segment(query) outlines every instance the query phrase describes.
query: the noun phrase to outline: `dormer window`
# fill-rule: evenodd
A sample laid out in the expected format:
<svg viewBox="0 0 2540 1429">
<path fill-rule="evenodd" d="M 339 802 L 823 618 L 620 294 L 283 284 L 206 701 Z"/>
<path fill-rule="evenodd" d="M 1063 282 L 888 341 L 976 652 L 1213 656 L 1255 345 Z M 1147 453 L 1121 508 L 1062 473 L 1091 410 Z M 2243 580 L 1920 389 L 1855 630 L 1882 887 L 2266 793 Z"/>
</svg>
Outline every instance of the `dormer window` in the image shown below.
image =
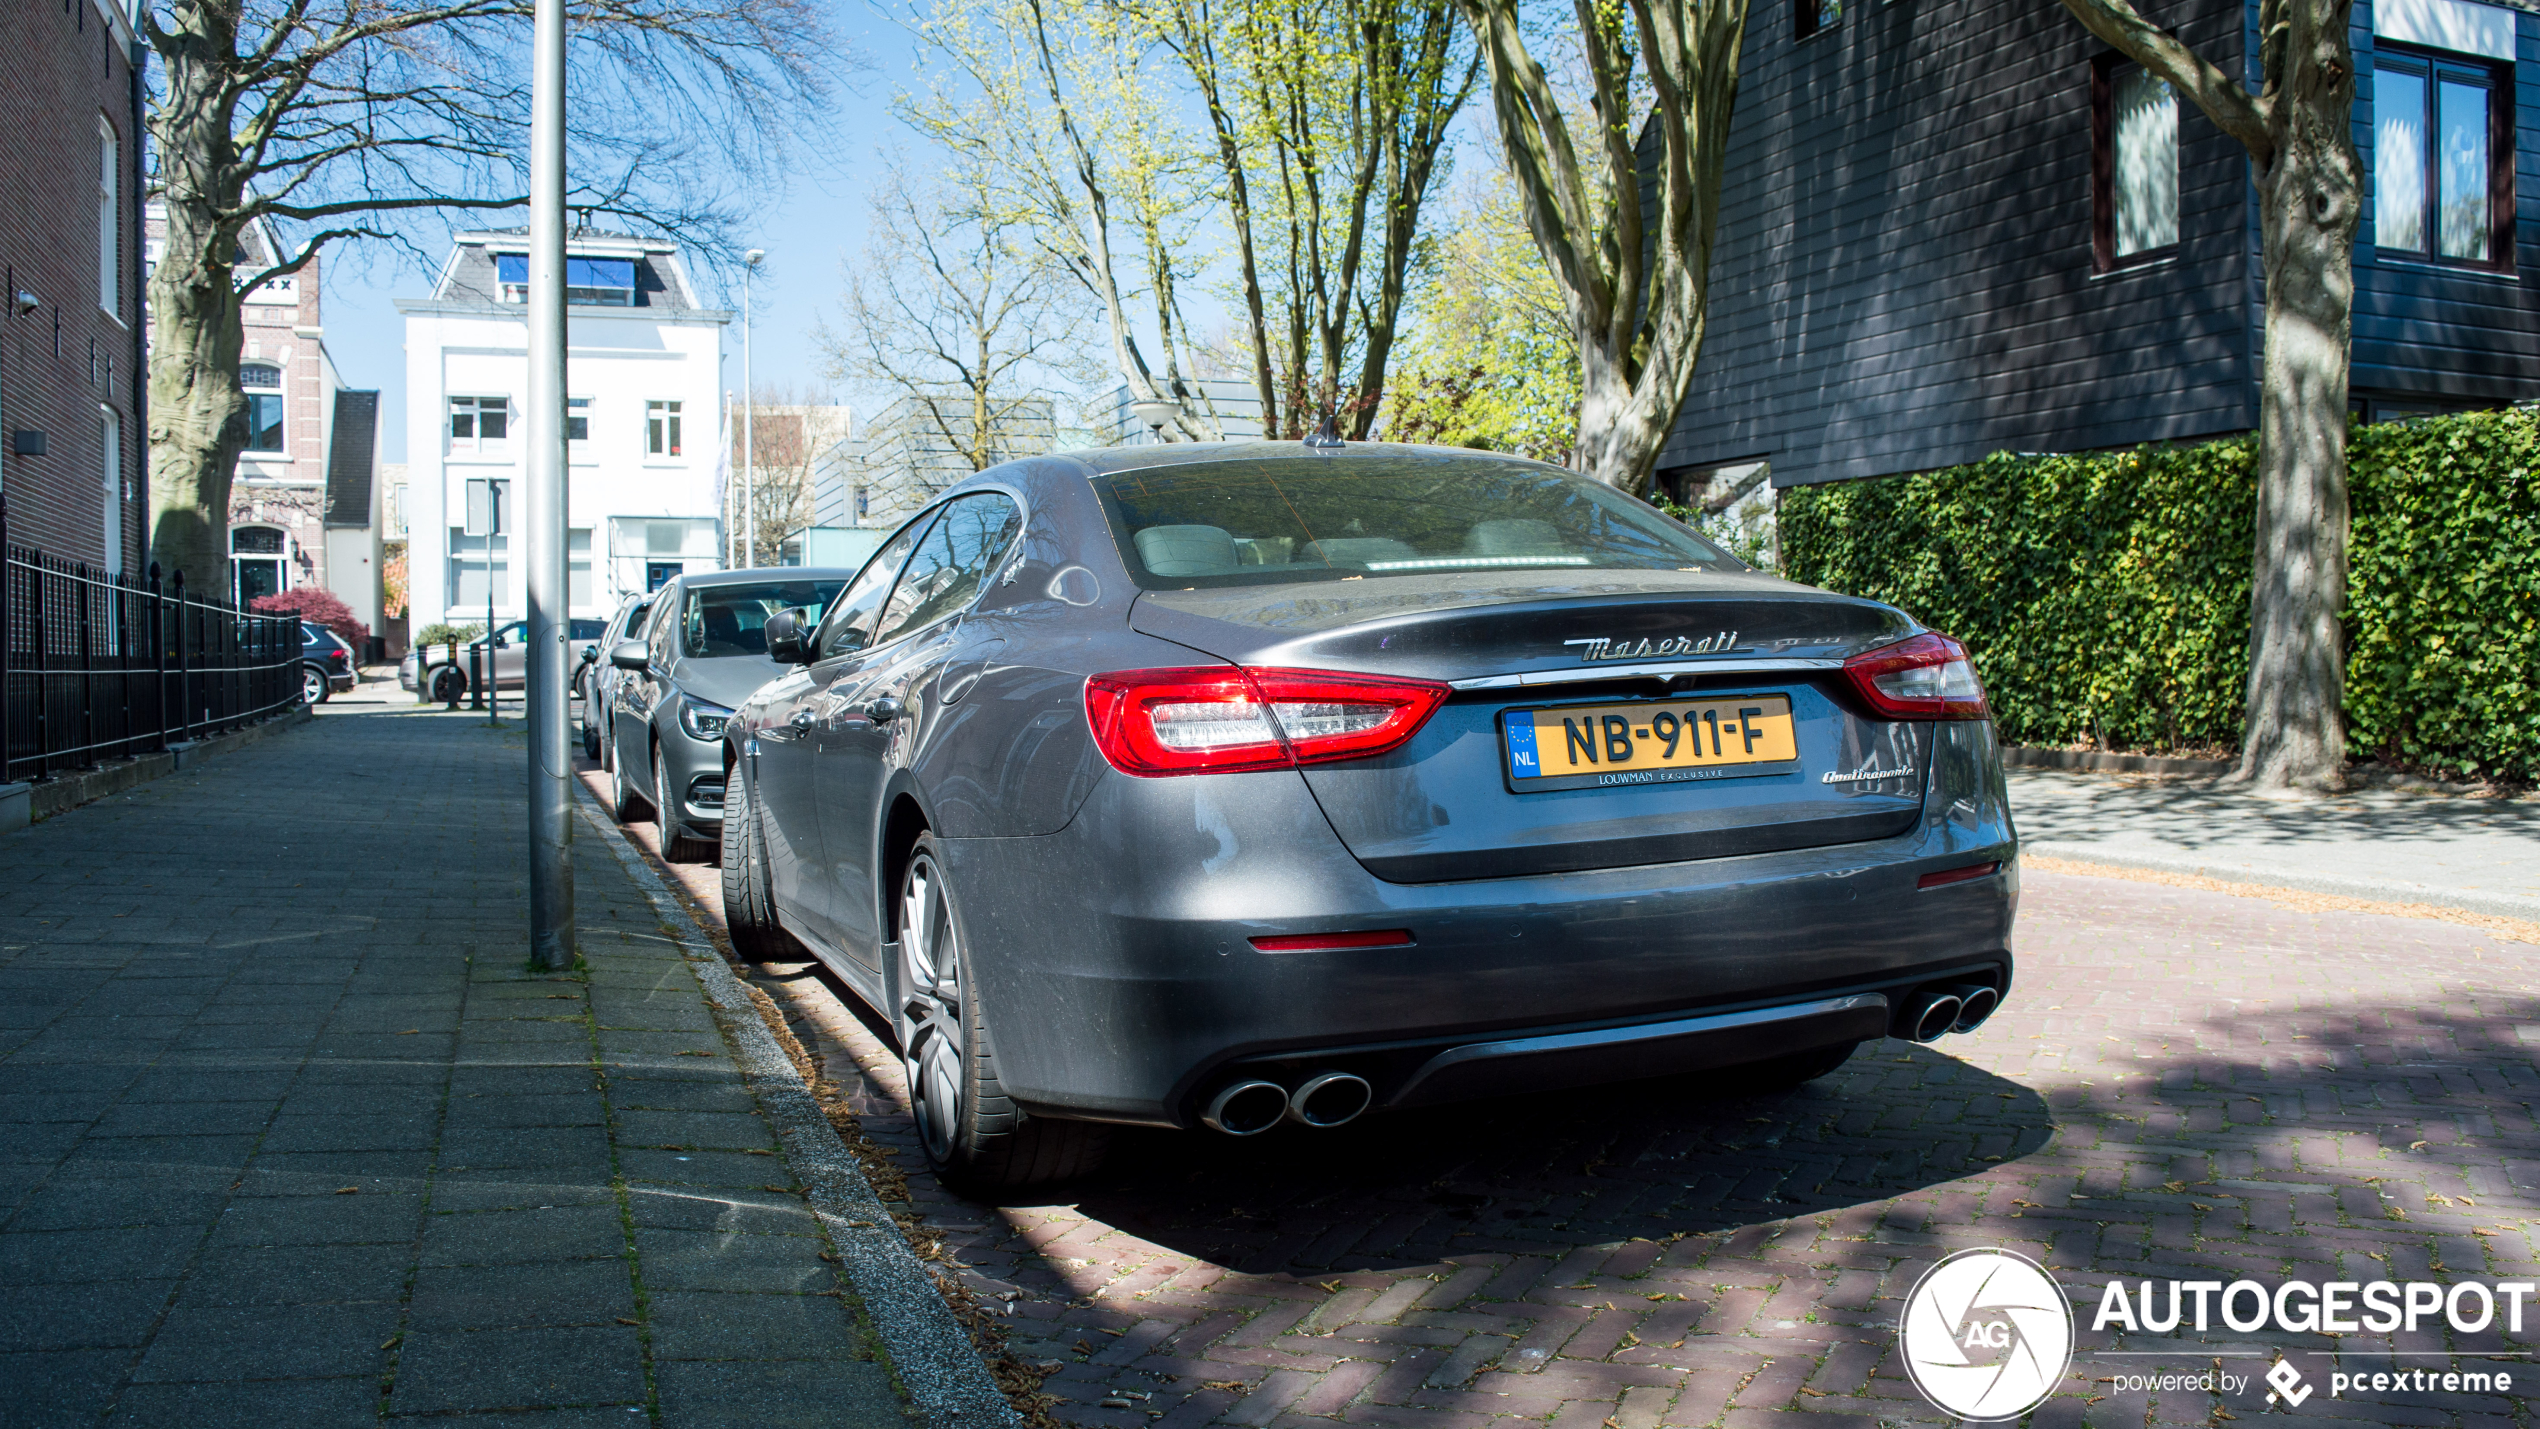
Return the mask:
<svg viewBox="0 0 2540 1429">
<path fill-rule="evenodd" d="M 566 257 L 566 304 L 584 306 L 634 306 L 635 287 L 634 259 L 615 258 Z M 496 254 L 499 300 L 510 305 L 527 302 L 529 260 L 526 254 Z"/>
</svg>

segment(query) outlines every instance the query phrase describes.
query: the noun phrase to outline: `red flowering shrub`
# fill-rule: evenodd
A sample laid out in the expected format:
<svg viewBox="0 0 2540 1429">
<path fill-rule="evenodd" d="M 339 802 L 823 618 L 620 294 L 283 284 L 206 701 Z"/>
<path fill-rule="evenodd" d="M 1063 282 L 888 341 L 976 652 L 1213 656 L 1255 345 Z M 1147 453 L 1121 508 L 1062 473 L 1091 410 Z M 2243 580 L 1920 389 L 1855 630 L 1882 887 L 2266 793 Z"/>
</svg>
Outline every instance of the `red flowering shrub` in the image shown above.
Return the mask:
<svg viewBox="0 0 2540 1429">
<path fill-rule="evenodd" d="M 251 610 L 268 613 L 288 613 L 327 627 L 353 647 L 358 658 L 370 637 L 370 629 L 356 619 L 345 602 L 331 592 L 311 585 L 284 592 L 260 597 L 251 602 Z"/>
</svg>

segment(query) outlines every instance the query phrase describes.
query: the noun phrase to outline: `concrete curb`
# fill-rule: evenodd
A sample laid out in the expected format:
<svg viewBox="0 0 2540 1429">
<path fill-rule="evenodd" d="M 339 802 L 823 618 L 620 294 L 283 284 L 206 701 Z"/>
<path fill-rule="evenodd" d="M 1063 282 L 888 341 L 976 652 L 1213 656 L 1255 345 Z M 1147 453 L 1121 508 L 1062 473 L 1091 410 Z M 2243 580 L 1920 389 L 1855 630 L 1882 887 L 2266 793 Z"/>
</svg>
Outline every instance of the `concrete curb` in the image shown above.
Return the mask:
<svg viewBox="0 0 2540 1429">
<path fill-rule="evenodd" d="M 2203 877 L 2218 880 L 2395 903 L 2429 904 L 2497 917 L 2540 923 L 2540 899 L 2451 889 L 2401 881 L 2327 876 L 2284 867 L 2133 852 L 2094 844 L 2022 840 L 2021 853 L 2069 861 Z"/>
<path fill-rule="evenodd" d="M 2124 772 L 2217 777 L 2234 773 L 2237 763 L 2225 760 L 2200 760 L 2155 756 L 2013 746 L 2005 746 L 2001 752 L 2004 763 L 2011 767 L 2064 769 L 2094 772 Z"/>
<path fill-rule="evenodd" d="M 166 752 L 149 754 L 31 784 L 0 785 L 0 834 L 17 831 L 63 812 L 199 764 L 202 760 L 273 736 L 309 722 L 315 715 L 304 705 L 278 716 L 216 736 L 171 744 Z"/>
<path fill-rule="evenodd" d="M 741 981 L 711 944 L 694 933 L 691 919 L 637 850 L 599 815 L 587 789 L 576 779 L 577 805 L 653 905 L 722 1020 L 745 1078 L 778 1132 L 788 1162 L 808 1185 L 807 1198 L 839 1252 L 850 1280 L 869 1312 L 920 1417 L 932 1429 L 1012 1429 L 1021 1422 L 869 1183 L 764 1023 Z"/>
</svg>

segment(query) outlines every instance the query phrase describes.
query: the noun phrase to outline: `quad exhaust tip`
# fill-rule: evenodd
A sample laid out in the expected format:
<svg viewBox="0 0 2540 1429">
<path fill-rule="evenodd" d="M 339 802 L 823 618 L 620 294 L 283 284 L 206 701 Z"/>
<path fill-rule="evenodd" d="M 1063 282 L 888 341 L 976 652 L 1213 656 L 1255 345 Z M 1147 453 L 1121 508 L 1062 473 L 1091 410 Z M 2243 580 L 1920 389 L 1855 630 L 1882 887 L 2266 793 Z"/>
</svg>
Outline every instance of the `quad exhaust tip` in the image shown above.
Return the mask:
<svg viewBox="0 0 2540 1429">
<path fill-rule="evenodd" d="M 1231 1083 L 1212 1097 L 1200 1119 L 1211 1130 L 1238 1137 L 1260 1134 L 1284 1120 L 1312 1128 L 1330 1128 L 1352 1121 L 1372 1104 L 1372 1088 L 1364 1078 L 1347 1072 L 1327 1071 L 1309 1077 L 1292 1092 L 1278 1083 L 1256 1078 Z"/>
<path fill-rule="evenodd" d="M 1959 1033 L 1970 1033 L 1987 1020 L 1999 1004 L 2000 998 L 1999 992 L 1991 986 L 1970 984 L 1951 987 L 1947 990 L 1960 998 L 1958 1014 L 1950 1030 Z"/>
<path fill-rule="evenodd" d="M 1210 1129 L 1233 1136 L 1250 1136 L 1271 1129 L 1288 1113 L 1289 1097 L 1286 1089 L 1273 1082 L 1262 1080 L 1245 1080 L 1230 1084 L 1211 1099 L 1201 1119 Z"/>
<path fill-rule="evenodd" d="M 1963 1008 L 1963 1000 L 1953 992 L 1941 989 L 1926 988 L 1915 993 L 1908 1002 L 1900 1024 L 1909 1040 L 1921 1043 L 1929 1043 L 1954 1030 Z"/>
<path fill-rule="evenodd" d="M 1315 1075 L 1299 1086 L 1289 1099 L 1286 1114 L 1290 1120 L 1309 1127 L 1326 1128 L 1344 1124 L 1366 1110 L 1372 1099 L 1372 1090 L 1368 1082 L 1354 1074 L 1331 1071 Z"/>
</svg>

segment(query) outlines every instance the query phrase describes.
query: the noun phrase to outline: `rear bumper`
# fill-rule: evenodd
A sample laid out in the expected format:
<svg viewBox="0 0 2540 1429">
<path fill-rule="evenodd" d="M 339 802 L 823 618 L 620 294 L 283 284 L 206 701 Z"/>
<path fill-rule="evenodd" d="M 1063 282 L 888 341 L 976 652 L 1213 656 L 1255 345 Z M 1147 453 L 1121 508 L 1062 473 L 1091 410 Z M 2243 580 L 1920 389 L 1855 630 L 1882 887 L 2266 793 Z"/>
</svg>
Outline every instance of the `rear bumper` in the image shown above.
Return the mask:
<svg viewBox="0 0 2540 1429">
<path fill-rule="evenodd" d="M 1154 780 L 1105 777 L 1066 830 L 1039 838 L 952 840 L 945 845 L 981 1000 L 997 1040 L 1001 1079 L 1020 1102 L 1038 1113 L 1188 1127 L 1212 1091 L 1239 1073 L 1284 1080 L 1337 1066 L 1368 1076 L 1378 1105 L 1410 1106 L 1550 1084 L 1581 1085 L 1731 1064 L 1883 1033 L 1887 1004 L 1923 982 L 1947 978 L 2010 988 L 2017 846 L 1984 726 L 1944 734 L 1924 817 L 1898 837 L 1809 849 L 1537 876 L 1416 884 L 1379 881 L 1346 852 L 1295 774 L 1283 772 Z M 1384 929 L 1408 931 L 1410 945 L 1296 953 L 1261 953 L 1249 940 L 1266 935 Z M 1999 860 L 1999 873 L 1924 891 L 1920 875 Z"/>
</svg>

